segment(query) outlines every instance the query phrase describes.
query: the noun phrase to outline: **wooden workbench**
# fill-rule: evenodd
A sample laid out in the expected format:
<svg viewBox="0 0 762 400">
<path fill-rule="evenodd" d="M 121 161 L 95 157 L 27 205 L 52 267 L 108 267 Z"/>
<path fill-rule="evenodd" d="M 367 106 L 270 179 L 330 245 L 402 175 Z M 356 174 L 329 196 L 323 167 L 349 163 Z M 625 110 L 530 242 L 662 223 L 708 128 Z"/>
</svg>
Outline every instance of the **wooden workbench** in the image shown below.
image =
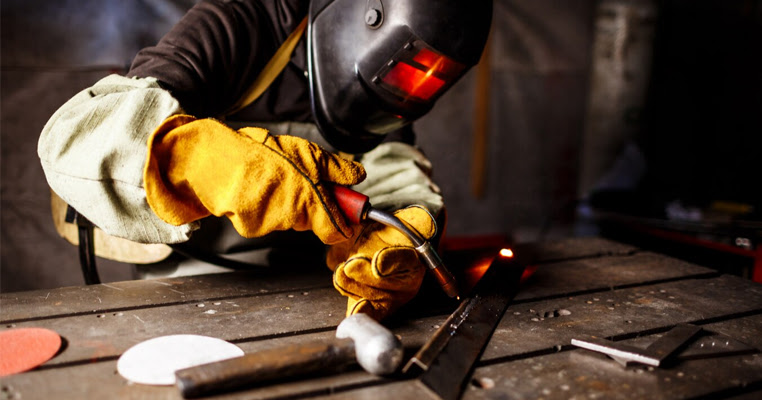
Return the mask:
<svg viewBox="0 0 762 400">
<path fill-rule="evenodd" d="M 530 246 L 536 250 L 538 271 L 522 288 L 500 323 L 473 374 L 473 378 L 463 394 L 464 399 L 567 398 L 731 398 L 742 399 L 762 398 L 762 338 L 762 285 L 611 241 L 579 238 Z M 182 399 L 176 387 L 156 387 L 129 383 L 116 372 L 117 359 L 127 348 L 148 339 L 171 334 L 198 334 L 216 337 L 235 343 L 247 353 L 283 344 L 330 337 L 343 316 L 346 301 L 331 286 L 330 272 L 322 266 L 296 274 L 286 268 L 267 274 L 232 273 L 169 279 L 137 281 L 6 294 L 0 296 L 0 328 L 41 327 L 60 333 L 66 346 L 55 358 L 33 371 L 0 379 L 2 399 L 106 399 L 127 398 Z M 645 347 L 680 322 L 700 325 L 706 333 L 701 339 L 705 345 L 727 339 L 744 343 L 753 349 L 734 355 L 684 357 L 668 368 L 624 367 L 603 355 L 570 345 L 571 339 L 592 335 Z M 356 367 L 334 375 L 284 382 L 214 397 L 227 399 L 284 398 L 379 399 L 387 398 L 423 400 L 433 398 L 413 377 L 377 378 Z M 389 324 L 411 353 L 423 344 L 453 310 L 457 303 L 416 301 L 412 307 Z"/>
</svg>

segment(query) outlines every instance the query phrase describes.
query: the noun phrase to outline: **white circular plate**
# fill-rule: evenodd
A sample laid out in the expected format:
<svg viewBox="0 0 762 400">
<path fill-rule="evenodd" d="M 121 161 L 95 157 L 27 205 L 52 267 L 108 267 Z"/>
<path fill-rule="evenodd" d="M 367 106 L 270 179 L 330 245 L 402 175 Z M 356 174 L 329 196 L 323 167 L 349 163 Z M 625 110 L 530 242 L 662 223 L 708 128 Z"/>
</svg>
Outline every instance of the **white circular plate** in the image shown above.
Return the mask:
<svg viewBox="0 0 762 400">
<path fill-rule="evenodd" d="M 130 348 L 122 354 L 117 363 L 117 370 L 125 379 L 137 383 L 149 385 L 174 385 L 176 380 L 175 371 L 203 364 L 219 361 L 244 355 L 243 351 L 235 345 L 220 339 L 196 335 L 171 335 L 154 338 L 140 343 Z"/>
</svg>

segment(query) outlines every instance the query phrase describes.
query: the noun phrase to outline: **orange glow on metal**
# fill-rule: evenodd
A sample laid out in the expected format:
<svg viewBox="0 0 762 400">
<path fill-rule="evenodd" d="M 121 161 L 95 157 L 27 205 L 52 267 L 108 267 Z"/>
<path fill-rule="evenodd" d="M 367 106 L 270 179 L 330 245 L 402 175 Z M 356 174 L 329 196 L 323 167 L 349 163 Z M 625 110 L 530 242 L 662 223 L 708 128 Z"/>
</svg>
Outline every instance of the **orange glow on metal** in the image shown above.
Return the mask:
<svg viewBox="0 0 762 400">
<path fill-rule="evenodd" d="M 491 259 L 486 259 L 480 261 L 464 270 L 464 276 L 462 277 L 461 288 L 468 288 L 469 292 L 483 276 L 489 268 L 491 263 Z"/>
<path fill-rule="evenodd" d="M 491 258 L 483 258 L 475 261 L 463 270 L 463 275 L 457 279 L 461 284 L 462 292 L 470 292 L 482 278 L 492 266 L 493 262 L 497 261 L 496 267 L 506 267 L 506 264 L 500 265 L 500 260 L 505 261 L 514 257 L 515 253 L 509 248 L 503 248 L 498 252 L 498 256 Z M 520 282 L 522 283 L 526 281 L 537 271 L 537 265 L 529 265 L 524 268 Z"/>
<path fill-rule="evenodd" d="M 537 270 L 537 266 L 535 265 L 531 265 L 526 267 L 522 275 L 520 282 L 522 283 L 529 279 L 536 271 Z"/>
</svg>

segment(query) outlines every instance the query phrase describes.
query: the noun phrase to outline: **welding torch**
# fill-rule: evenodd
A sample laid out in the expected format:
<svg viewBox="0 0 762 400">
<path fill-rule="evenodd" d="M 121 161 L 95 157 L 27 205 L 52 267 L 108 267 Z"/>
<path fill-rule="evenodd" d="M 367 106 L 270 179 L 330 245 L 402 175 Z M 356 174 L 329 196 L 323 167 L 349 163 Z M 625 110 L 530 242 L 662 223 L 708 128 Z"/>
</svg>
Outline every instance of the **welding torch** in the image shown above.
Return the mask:
<svg viewBox="0 0 762 400">
<path fill-rule="evenodd" d="M 444 264 L 430 242 L 425 239 L 416 231 L 408 226 L 395 216 L 372 207 L 368 196 L 343 186 L 333 185 L 333 194 L 342 212 L 351 223 L 358 224 L 369 219 L 396 229 L 411 241 L 421 260 L 428 268 L 437 282 L 448 296 L 453 298 L 458 296 L 458 288 L 454 277 Z"/>
</svg>

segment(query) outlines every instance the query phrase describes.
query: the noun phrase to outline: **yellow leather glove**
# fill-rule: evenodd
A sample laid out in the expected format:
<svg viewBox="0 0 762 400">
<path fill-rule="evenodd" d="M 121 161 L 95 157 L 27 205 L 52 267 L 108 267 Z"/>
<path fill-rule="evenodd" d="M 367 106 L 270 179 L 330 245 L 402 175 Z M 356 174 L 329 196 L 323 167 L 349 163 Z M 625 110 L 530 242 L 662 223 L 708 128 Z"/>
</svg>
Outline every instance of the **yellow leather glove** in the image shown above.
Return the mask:
<svg viewBox="0 0 762 400">
<path fill-rule="evenodd" d="M 267 130 L 259 128 L 246 128 L 236 131 L 213 119 L 198 119 L 185 115 L 176 115 L 165 120 L 150 137 L 144 175 L 144 182 L 148 202 L 153 211 L 166 222 L 175 225 L 185 224 L 210 215 L 227 216 L 243 237 L 258 237 L 277 230 L 313 230 L 324 243 L 330 244 L 343 241 L 352 236 L 353 230 L 339 209 L 330 192 L 322 183 L 326 181 L 341 185 L 352 185 L 364 180 L 365 171 L 359 163 L 346 160 L 298 137 L 270 135 Z"/>
<path fill-rule="evenodd" d="M 327 264 L 334 272 L 333 280 L 335 288 L 343 295 L 348 297 L 347 316 L 357 313 L 365 313 L 377 320 L 381 320 L 390 315 L 416 295 L 420 287 L 426 271 L 410 240 L 396 229 L 373 221 L 365 227 L 354 239 L 330 247 L 327 257 Z M 398 211 L 393 214 L 428 240 L 436 233 L 436 223 L 427 210 L 419 206 L 412 206 Z"/>
</svg>

